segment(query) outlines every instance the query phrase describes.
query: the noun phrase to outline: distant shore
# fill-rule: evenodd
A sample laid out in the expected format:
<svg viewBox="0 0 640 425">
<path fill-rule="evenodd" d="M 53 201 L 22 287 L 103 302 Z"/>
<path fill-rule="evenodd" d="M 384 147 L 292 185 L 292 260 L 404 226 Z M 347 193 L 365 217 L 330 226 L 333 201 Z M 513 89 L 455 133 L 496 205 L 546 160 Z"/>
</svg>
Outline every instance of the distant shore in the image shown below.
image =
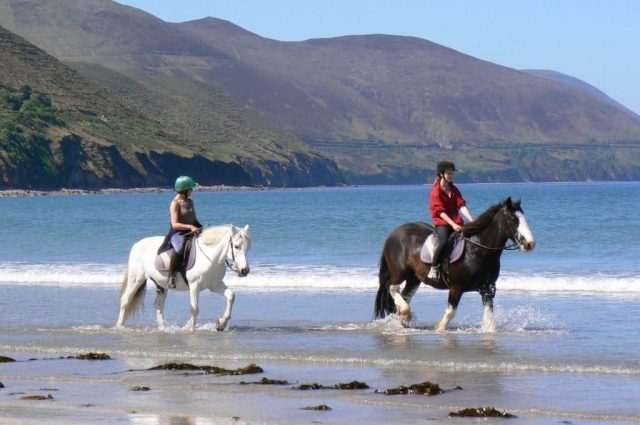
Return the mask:
<svg viewBox="0 0 640 425">
<path fill-rule="evenodd" d="M 18 197 L 41 196 L 60 196 L 81 195 L 104 194 L 117 194 L 140 193 L 150 193 L 173 192 L 172 188 L 163 188 L 153 187 L 151 188 L 130 188 L 126 189 L 116 188 L 92 189 L 68 189 L 64 188 L 57 190 L 40 190 L 18 189 L 0 190 L 0 197 Z M 256 191 L 267 190 L 270 188 L 258 186 L 237 186 L 217 185 L 215 186 L 199 186 L 195 191 L 202 192 L 216 192 L 239 191 Z"/>
</svg>

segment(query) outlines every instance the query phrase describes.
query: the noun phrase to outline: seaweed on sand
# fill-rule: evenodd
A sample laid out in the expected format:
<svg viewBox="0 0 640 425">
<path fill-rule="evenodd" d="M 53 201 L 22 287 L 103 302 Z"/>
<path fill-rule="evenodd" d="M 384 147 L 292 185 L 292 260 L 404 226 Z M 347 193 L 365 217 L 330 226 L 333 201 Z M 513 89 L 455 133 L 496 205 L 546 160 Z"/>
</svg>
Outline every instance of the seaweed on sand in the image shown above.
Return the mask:
<svg viewBox="0 0 640 425">
<path fill-rule="evenodd" d="M 411 394 L 432 396 L 435 395 L 442 394 L 445 392 L 438 384 L 427 381 L 417 384 L 413 384 L 407 387 L 402 385 L 394 388 L 385 389 L 384 393 L 388 395 L 392 395 Z"/>
<path fill-rule="evenodd" d="M 187 363 L 168 363 L 152 367 L 146 370 L 169 370 L 198 371 L 203 371 L 207 374 L 224 375 L 239 375 L 263 373 L 264 371 L 262 368 L 253 363 L 243 368 L 233 369 L 227 369 L 215 366 L 200 366 Z"/>
<path fill-rule="evenodd" d="M 451 417 L 480 417 L 503 418 L 516 418 L 517 416 L 503 411 L 499 411 L 493 407 L 479 407 L 477 408 L 466 408 L 457 412 L 450 412 L 449 415 Z"/>
</svg>

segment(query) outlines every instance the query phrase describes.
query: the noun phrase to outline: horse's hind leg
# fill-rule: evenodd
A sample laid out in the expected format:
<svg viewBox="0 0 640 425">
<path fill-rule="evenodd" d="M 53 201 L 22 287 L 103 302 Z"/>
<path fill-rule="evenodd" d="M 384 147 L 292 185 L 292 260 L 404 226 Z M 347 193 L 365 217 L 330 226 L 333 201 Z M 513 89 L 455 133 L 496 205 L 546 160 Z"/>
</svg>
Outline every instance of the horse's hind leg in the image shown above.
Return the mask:
<svg viewBox="0 0 640 425">
<path fill-rule="evenodd" d="M 406 283 L 401 293 L 403 298 L 407 304 L 411 304 L 410 303 L 421 283 L 421 281 L 417 277 L 414 276 L 407 278 Z"/>
<path fill-rule="evenodd" d="M 401 295 L 400 290 L 400 283 L 395 285 L 389 285 L 389 292 L 395 303 L 396 307 L 397 314 L 400 319 L 403 326 L 409 326 L 411 319 L 411 313 L 409 305 L 405 298 Z"/>
<path fill-rule="evenodd" d="M 460 299 L 461 299 L 462 293 L 461 289 L 457 286 L 451 286 L 449 293 L 448 302 L 448 306 L 442 318 L 437 325 L 435 329 L 436 331 L 441 332 L 446 330 L 450 322 L 455 316 Z"/>
<path fill-rule="evenodd" d="M 226 327 L 231 316 L 232 311 L 235 298 L 234 292 L 227 288 L 223 281 L 216 289 L 212 291 L 225 296 L 227 302 L 225 311 L 222 317 L 219 318 L 217 322 L 216 327 L 218 331 L 223 331 Z"/>
</svg>

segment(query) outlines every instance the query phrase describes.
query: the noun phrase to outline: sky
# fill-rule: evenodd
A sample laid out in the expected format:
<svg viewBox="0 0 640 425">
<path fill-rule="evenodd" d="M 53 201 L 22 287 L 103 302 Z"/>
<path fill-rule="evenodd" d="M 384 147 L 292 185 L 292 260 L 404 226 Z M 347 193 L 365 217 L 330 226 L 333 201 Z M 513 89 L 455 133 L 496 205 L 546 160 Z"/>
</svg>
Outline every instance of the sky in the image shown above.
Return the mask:
<svg viewBox="0 0 640 425">
<path fill-rule="evenodd" d="M 119 0 L 117 2 L 138 8 L 169 22 L 181 22 L 209 16 L 227 20 L 263 37 L 284 41 L 291 41 L 361 34 L 388 34 L 420 37 L 483 60 L 517 69 L 545 69 L 561 72 L 589 83 L 640 115 L 640 1 L 631 0 L 328 0 Z"/>
</svg>

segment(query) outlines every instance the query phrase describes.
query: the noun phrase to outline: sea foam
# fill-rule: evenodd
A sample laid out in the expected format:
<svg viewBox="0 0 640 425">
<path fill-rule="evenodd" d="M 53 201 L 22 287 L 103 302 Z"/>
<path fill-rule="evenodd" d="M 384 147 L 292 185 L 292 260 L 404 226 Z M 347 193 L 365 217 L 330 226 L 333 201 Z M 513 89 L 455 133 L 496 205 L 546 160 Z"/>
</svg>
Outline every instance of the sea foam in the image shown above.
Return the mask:
<svg viewBox="0 0 640 425">
<path fill-rule="evenodd" d="M 253 264 L 250 275 L 241 279 L 229 270 L 224 280 L 229 287 L 240 290 L 245 288 L 254 291 L 357 291 L 376 291 L 378 286 L 377 269 L 372 267 L 339 267 L 327 265 L 287 265 Z M 12 285 L 72 287 L 82 287 L 96 289 L 111 289 L 120 287 L 125 267 L 119 264 L 102 264 L 84 263 L 64 264 L 60 263 L 46 264 L 0 263 L 0 285 Z M 497 283 L 497 291 L 511 291 L 567 293 L 593 293 L 597 295 L 611 295 L 640 296 L 640 274 L 631 274 L 611 275 L 597 274 L 587 275 L 518 273 L 507 271 L 502 273 Z"/>
</svg>

